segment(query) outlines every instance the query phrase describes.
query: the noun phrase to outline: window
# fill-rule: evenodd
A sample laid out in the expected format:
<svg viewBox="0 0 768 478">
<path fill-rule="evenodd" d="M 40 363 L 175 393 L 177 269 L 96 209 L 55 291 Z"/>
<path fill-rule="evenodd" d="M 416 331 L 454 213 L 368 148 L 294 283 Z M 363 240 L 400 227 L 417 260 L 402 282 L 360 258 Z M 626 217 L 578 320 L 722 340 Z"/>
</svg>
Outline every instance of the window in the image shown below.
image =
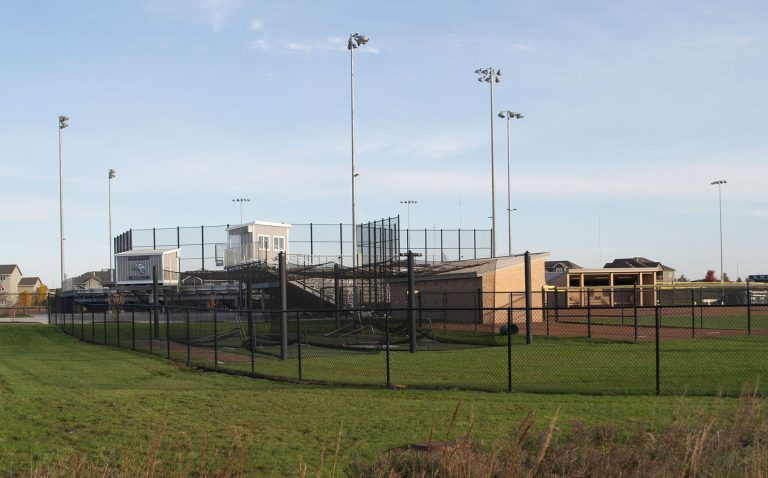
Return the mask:
<svg viewBox="0 0 768 478">
<path fill-rule="evenodd" d="M 258 239 L 257 242 L 259 250 L 269 250 L 269 236 L 267 235 L 258 235 Z"/>
<path fill-rule="evenodd" d="M 273 250 L 278 251 L 284 251 L 285 249 L 285 237 L 281 236 L 273 236 Z"/>
</svg>

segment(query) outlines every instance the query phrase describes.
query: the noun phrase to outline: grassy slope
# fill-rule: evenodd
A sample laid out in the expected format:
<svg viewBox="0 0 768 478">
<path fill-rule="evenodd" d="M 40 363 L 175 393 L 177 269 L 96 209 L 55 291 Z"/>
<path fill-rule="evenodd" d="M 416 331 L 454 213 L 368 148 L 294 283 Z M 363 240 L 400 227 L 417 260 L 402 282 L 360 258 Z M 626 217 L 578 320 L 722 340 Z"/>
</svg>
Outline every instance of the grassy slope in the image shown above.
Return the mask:
<svg viewBox="0 0 768 478">
<path fill-rule="evenodd" d="M 49 461 L 73 449 L 99 460 L 121 461 L 129 450 L 139 449 L 167 423 L 166 441 L 170 446 L 165 459 L 176 460 L 168 454 L 178 449 L 197 450 L 231 445 L 234 430 L 251 430 L 255 440 L 247 458 L 253 474 L 278 476 L 297 472 L 299 459 L 315 463 L 325 436 L 333 436 L 343 421 L 343 460 L 356 453 L 369 458 L 388 448 L 426 439 L 432 426 L 442 433 L 457 402 L 464 405 L 456 428 L 465 429 L 470 408 L 476 417 L 476 436 L 483 441 L 506 435 L 520 418 L 533 409 L 541 425 L 559 408 L 563 423 L 576 420 L 592 423 L 640 421 L 667 421 L 675 407 L 709 410 L 716 414 L 731 412 L 736 401 L 711 398 L 596 397 L 576 395 L 548 395 L 439 391 L 396 391 L 300 386 L 179 369 L 164 360 L 130 352 L 85 344 L 64 335 L 52 327 L 31 325 L 2 325 L 0 333 L 0 476 L 28 469 L 32 462 Z"/>
</svg>

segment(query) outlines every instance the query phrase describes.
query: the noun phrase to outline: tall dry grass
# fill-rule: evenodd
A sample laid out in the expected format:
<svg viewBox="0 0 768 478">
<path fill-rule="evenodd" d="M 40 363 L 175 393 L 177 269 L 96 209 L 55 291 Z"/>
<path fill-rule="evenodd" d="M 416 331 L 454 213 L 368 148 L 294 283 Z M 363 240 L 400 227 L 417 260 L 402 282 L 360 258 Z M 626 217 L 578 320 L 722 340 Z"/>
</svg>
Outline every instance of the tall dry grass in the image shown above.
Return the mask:
<svg viewBox="0 0 768 478">
<path fill-rule="evenodd" d="M 754 394 L 744 394 L 740 399 L 732 417 L 725 419 L 699 414 L 688 414 L 679 407 L 670 425 L 662 426 L 637 425 L 628 429 L 620 425 L 588 426 L 578 423 L 558 429 L 558 415 L 552 416 L 546 429 L 539 433 L 532 433 L 534 415 L 530 414 L 519 423 L 507 439 L 496 441 L 489 449 L 483 448 L 468 434 L 451 441 L 449 446 L 428 447 L 429 451 L 412 447 L 392 450 L 373 463 L 353 461 L 349 476 L 379 478 L 432 478 L 571 477 L 737 477 L 760 478 L 768 477 L 768 418 L 765 413 L 765 400 Z"/>
</svg>

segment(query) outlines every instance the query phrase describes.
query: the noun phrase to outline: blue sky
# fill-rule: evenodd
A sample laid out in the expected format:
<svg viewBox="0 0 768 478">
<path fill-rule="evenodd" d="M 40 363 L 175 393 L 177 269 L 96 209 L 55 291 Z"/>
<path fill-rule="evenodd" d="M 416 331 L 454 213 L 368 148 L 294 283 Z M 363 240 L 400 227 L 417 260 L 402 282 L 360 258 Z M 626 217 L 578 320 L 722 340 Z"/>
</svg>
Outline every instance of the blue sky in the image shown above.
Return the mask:
<svg viewBox="0 0 768 478">
<path fill-rule="evenodd" d="M 741 274 L 768 273 L 767 132 L 764 112 L 768 109 L 767 3 L 755 1 L 571 1 L 411 2 L 394 1 L 351 5 L 347 2 L 272 2 L 241 0 L 5 1 L 0 9 L 0 106 L 0 263 L 19 263 L 24 273 L 58 285 L 58 211 L 57 114 L 71 116 L 71 127 L 64 131 L 64 184 L 68 275 L 107 267 L 107 169 L 119 171 L 113 186 L 114 231 L 143 227 L 235 223 L 240 218 L 232 197 L 248 196 L 247 218 L 298 223 L 349 221 L 349 60 L 345 37 L 358 30 L 372 38 L 356 55 L 359 219 L 405 214 L 400 199 L 418 200 L 410 215 L 413 227 L 457 228 L 462 203 L 462 228 L 490 227 L 490 164 L 488 91 L 472 72 L 483 65 L 501 68 L 504 79 L 496 86 L 495 109 L 520 111 L 527 116 L 512 128 L 513 250 L 551 251 L 552 257 L 594 268 L 615 257 L 644 256 L 667 263 L 690 278 L 702 277 L 708 268 L 719 269 L 717 190 L 708 183 L 722 177 L 726 272 L 733 277 L 739 262 Z M 506 252 L 506 159 L 504 122 L 496 120 L 498 248 Z"/>
</svg>

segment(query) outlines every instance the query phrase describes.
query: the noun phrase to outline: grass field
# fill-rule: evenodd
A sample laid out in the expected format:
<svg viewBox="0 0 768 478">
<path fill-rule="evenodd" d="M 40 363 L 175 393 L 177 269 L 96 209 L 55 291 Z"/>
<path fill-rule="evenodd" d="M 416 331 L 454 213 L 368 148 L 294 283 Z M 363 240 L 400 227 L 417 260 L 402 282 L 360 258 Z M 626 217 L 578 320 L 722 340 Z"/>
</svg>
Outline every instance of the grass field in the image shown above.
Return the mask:
<svg viewBox="0 0 768 478">
<path fill-rule="evenodd" d="M 667 422 L 677 409 L 720 415 L 731 414 L 737 401 L 723 398 L 620 396 L 615 397 L 574 395 L 363 389 L 288 384 L 212 373 L 202 373 L 176 366 L 158 357 L 83 343 L 50 326 L 3 324 L 0 333 L 0 476 L 23 473 L 35 464 L 54 462 L 72 452 L 86 454 L 89 460 L 120 466 L 140 455 L 149 440 L 166 427 L 160 466 L 175 470 L 180 460 L 195 463 L 202 453 L 210 463 L 227 460 L 225 451 L 233 447 L 236 436 L 253 436 L 244 459 L 251 475 L 259 476 L 297 475 L 300 460 L 315 468 L 323 441 L 333 442 L 341 426 L 342 465 L 356 455 L 369 460 L 390 448 L 425 440 L 435 428 L 435 437 L 442 436 L 457 404 L 463 404 L 455 429 L 464 430 L 473 414 L 475 434 L 480 444 L 510 434 L 515 423 L 533 409 L 538 430 L 559 410 L 562 425 L 577 421 L 589 424 Z"/>
<path fill-rule="evenodd" d="M 704 329 L 724 329 L 747 330 L 750 326 L 753 330 L 760 329 L 768 329 L 768 311 L 765 306 L 753 306 L 753 311 L 749 320 L 744 307 L 678 307 L 660 308 L 660 327 L 670 327 Z M 591 320 L 594 325 L 634 325 L 634 308 L 606 308 L 594 310 Z M 552 321 L 556 316 L 560 322 L 574 323 L 586 323 L 588 319 L 585 311 L 576 309 L 572 310 L 564 309 L 556 315 L 550 314 Z M 653 309 L 638 309 L 637 325 L 641 327 L 655 327 L 655 317 Z"/>
<path fill-rule="evenodd" d="M 532 346 L 526 346 L 522 336 L 512 336 L 512 390 L 539 393 L 623 394 L 654 394 L 656 390 L 655 344 L 651 341 L 638 342 L 558 337 L 536 337 Z M 669 395 L 739 395 L 744 383 L 759 383 L 759 393 L 768 394 L 768 335 L 712 337 L 661 341 L 660 349 L 660 392 Z M 404 343 L 395 344 L 390 354 L 390 382 L 393 386 L 409 388 L 458 388 L 472 390 L 505 391 L 508 385 L 506 336 L 438 329 L 424 335 L 448 342 L 438 349 L 426 339 L 418 345 L 423 349 L 415 354 L 408 354 Z M 382 338 L 361 333 L 336 339 L 325 337 L 321 332 L 332 329 L 323 321 L 304 321 L 299 335 L 294 322 L 290 326 L 292 341 L 289 360 L 278 361 L 279 349 L 274 338 L 256 346 L 253 371 L 258 375 L 298 381 L 299 377 L 298 345 L 294 336 L 302 336 L 302 381 L 386 387 L 386 354 L 380 347 L 369 350 L 332 348 L 330 344 L 340 345 L 344 341 L 363 343 Z M 68 323 L 67 330 L 88 340 L 115 345 L 119 335 L 121 347 L 131 348 L 135 336 L 137 349 L 155 354 L 165 356 L 167 352 L 165 340 L 167 330 L 172 338 L 170 356 L 175 360 L 186 361 L 186 323 L 159 324 L 159 340 L 149 342 L 149 322 L 135 323 L 135 333 L 129 321 L 120 327 L 114 322 L 78 323 L 76 315 L 74 324 Z M 237 331 L 235 322 L 218 322 L 217 332 L 233 331 L 233 335 L 217 340 L 218 356 L 213 354 L 213 340 L 194 340 L 214 334 L 212 322 L 199 321 L 190 324 L 192 341 L 189 360 L 192 364 L 213 369 L 251 373 L 250 348 Z M 267 323 L 257 323 L 256 336 L 265 337 L 270 333 Z"/>
</svg>

